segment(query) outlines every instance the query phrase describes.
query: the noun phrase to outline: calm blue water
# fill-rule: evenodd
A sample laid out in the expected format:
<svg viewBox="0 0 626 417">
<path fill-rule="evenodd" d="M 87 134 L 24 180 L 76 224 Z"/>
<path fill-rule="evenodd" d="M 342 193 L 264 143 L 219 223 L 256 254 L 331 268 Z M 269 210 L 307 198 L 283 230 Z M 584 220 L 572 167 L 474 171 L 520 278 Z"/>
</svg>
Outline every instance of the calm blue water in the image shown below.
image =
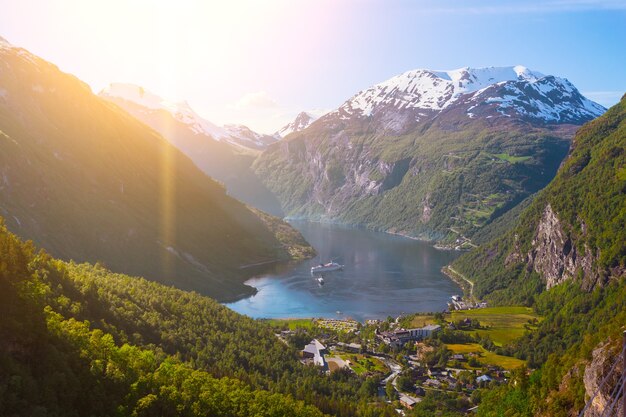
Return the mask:
<svg viewBox="0 0 626 417">
<path fill-rule="evenodd" d="M 293 221 L 292 225 L 298 229 L 319 254 L 318 258 L 293 265 L 283 266 L 261 276 L 249 280 L 245 283 L 258 289 L 258 294 L 226 305 L 237 312 L 256 318 L 314 317 L 341 318 L 350 317 L 360 321 L 372 318 L 384 318 L 404 313 L 439 311 L 445 309 L 450 297 L 462 291 L 439 270 L 459 255 L 455 252 L 438 250 L 425 243 L 393 235 L 327 224 Z M 310 267 L 332 259 L 345 266 L 344 270 L 324 274 L 325 285 L 320 286 L 310 273 Z"/>
</svg>

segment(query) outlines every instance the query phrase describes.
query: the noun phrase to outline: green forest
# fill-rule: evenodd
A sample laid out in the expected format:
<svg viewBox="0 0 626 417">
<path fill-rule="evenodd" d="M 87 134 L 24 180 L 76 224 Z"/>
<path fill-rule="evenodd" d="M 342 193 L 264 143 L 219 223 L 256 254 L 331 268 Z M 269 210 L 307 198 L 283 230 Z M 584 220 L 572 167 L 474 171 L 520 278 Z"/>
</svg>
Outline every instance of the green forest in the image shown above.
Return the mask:
<svg viewBox="0 0 626 417">
<path fill-rule="evenodd" d="M 209 298 L 138 278 L 112 273 L 98 265 L 65 263 L 37 250 L 31 242 L 23 243 L 2 225 L 0 234 L 0 350 L 0 415 L 65 416 L 115 415 L 152 416 L 286 416 L 316 416 L 326 414 L 341 416 L 384 416 L 389 410 L 377 402 L 364 380 L 345 372 L 334 372 L 330 378 L 317 369 L 300 365 L 296 348 L 286 346 L 275 337 L 269 325 L 237 314 Z"/>
</svg>

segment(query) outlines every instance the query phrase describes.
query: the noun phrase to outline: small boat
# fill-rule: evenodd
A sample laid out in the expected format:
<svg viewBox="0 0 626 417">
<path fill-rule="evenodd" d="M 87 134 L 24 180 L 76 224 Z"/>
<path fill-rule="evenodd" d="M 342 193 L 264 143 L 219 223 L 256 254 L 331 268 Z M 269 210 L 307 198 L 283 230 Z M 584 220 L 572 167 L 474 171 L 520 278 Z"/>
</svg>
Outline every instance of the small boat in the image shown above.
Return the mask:
<svg viewBox="0 0 626 417">
<path fill-rule="evenodd" d="M 322 264 L 318 265 L 311 268 L 311 273 L 319 273 L 340 270 L 344 267 L 341 265 L 335 262 L 328 262 L 330 263 Z"/>
<path fill-rule="evenodd" d="M 318 279 L 317 277 L 317 281 L 320 285 L 324 285 L 325 282 L 323 277 L 319 277 Z"/>
</svg>

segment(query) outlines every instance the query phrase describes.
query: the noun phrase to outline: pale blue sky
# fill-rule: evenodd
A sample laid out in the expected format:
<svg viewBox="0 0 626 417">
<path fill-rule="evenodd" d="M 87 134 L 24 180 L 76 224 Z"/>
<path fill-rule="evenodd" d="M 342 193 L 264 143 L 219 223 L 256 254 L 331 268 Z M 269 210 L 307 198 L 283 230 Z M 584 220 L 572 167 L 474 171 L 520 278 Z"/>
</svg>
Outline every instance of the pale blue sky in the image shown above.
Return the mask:
<svg viewBox="0 0 626 417">
<path fill-rule="evenodd" d="M 567 78 L 590 98 L 606 106 L 613 104 L 626 92 L 626 0 L 465 1 L 337 0 L 204 1 L 94 0 L 0 0 L 0 34 L 14 44 L 28 49 L 89 83 L 96 92 L 110 82 L 132 82 L 171 99 L 185 99 L 202 115 L 217 123 L 244 123 L 257 130 L 271 132 L 294 116 L 299 110 L 335 108 L 355 92 L 413 68 L 452 69 L 462 67 L 524 65 L 534 70 Z"/>
</svg>

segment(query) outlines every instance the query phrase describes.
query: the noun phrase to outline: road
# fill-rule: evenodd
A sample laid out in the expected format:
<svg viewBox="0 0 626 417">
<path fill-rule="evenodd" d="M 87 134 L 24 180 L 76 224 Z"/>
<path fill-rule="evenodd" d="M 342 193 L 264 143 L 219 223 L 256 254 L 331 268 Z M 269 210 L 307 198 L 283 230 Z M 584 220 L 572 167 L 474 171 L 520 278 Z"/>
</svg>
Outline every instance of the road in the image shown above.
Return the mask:
<svg viewBox="0 0 626 417">
<path fill-rule="evenodd" d="M 471 299 L 475 298 L 473 297 L 474 283 L 468 279 L 462 274 L 453 269 L 452 267 L 448 265 L 449 266 L 445 267 L 446 269 L 455 275 L 462 279 L 468 283 L 470 287 L 469 296 L 470 300 Z"/>
<path fill-rule="evenodd" d="M 396 377 L 400 374 L 402 370 L 402 366 L 396 362 L 391 359 L 384 357 L 378 356 L 374 356 L 381 361 L 393 372 L 380 382 L 386 385 L 390 380 L 397 391 L 396 383 Z"/>
</svg>

